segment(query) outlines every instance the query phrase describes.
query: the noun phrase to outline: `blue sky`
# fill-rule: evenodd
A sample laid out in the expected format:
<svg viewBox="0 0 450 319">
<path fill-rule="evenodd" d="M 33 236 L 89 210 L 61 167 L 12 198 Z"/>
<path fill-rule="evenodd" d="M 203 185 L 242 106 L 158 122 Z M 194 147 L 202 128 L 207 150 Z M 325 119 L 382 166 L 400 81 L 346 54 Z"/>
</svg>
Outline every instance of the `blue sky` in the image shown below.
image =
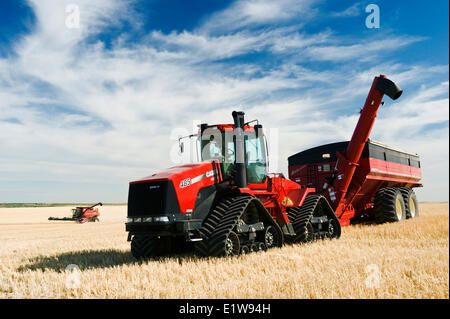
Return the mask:
<svg viewBox="0 0 450 319">
<path fill-rule="evenodd" d="M 42 0 L 16 1 L 9 0 L 0 2 L 0 177 L 0 202 L 126 202 L 128 182 L 173 165 L 174 142 L 178 134 L 192 131 L 193 122 L 231 122 L 231 110 L 243 109 L 250 118 L 258 118 L 271 134 L 271 170 L 287 172 L 287 156 L 319 144 L 349 139 L 373 77 L 381 73 L 396 81 L 404 90 L 403 96 L 396 102 L 388 100 L 380 110 L 372 134 L 373 139 L 420 154 L 422 160 L 424 189 L 418 190 L 419 199 L 429 201 L 448 200 L 449 171 L 448 140 L 449 100 L 448 1 L 434 1 L 432 6 L 423 1 L 379 1 L 245 0 L 229 1 L 207 0 L 176 1 Z M 380 28 L 367 28 L 365 7 L 376 3 L 380 9 Z M 79 11 L 79 28 L 66 27 L 73 12 L 65 10 L 74 3 Z"/>
</svg>

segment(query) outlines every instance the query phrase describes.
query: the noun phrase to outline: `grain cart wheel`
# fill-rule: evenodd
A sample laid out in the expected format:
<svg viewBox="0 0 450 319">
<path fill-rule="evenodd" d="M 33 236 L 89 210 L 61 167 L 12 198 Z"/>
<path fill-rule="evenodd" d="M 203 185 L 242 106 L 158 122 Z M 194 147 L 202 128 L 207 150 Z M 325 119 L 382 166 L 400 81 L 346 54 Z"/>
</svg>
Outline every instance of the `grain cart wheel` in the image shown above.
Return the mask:
<svg viewBox="0 0 450 319">
<path fill-rule="evenodd" d="M 156 257 L 163 255 L 171 251 L 170 242 L 170 238 L 164 237 L 159 238 L 155 236 L 143 234 L 135 234 L 131 242 L 131 252 L 133 256 L 137 259 L 142 259 Z"/>
<path fill-rule="evenodd" d="M 374 207 L 375 215 L 375 219 L 377 223 L 394 222 L 400 221 L 406 219 L 406 212 L 405 205 L 401 191 L 397 188 L 392 187 L 388 187 L 380 190 L 375 194 Z"/>
<path fill-rule="evenodd" d="M 406 218 L 414 218 L 419 216 L 419 208 L 417 198 L 415 193 L 412 188 L 403 187 L 401 189 L 400 187 L 401 194 L 402 193 L 405 204 L 406 214 Z"/>
</svg>

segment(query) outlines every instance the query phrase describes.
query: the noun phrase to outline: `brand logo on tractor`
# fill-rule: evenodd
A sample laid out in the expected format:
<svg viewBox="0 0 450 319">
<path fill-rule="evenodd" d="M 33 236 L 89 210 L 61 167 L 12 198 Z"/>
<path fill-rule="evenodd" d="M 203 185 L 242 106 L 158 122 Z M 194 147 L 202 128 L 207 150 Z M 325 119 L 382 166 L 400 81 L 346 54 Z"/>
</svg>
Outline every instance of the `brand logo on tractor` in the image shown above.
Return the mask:
<svg viewBox="0 0 450 319">
<path fill-rule="evenodd" d="M 192 179 L 188 178 L 186 179 L 185 179 L 180 182 L 180 186 L 178 187 L 182 188 L 186 187 L 190 185 L 191 185 L 191 180 Z"/>
<path fill-rule="evenodd" d="M 286 196 L 281 202 L 281 205 L 286 206 L 292 206 L 294 205 L 292 201 L 289 197 Z"/>
</svg>

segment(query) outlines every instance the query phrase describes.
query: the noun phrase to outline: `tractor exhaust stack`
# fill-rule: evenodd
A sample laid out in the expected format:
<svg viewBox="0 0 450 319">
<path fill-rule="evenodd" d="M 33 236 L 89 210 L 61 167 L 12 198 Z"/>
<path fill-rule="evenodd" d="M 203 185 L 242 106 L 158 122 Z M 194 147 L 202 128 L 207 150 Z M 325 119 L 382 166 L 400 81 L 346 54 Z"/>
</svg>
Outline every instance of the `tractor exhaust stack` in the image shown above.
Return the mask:
<svg viewBox="0 0 450 319">
<path fill-rule="evenodd" d="M 232 114 L 234 122 L 236 139 L 235 140 L 235 151 L 236 149 L 235 164 L 236 174 L 235 179 L 236 185 L 240 188 L 247 188 L 247 179 L 245 161 L 245 153 L 244 140 L 245 136 L 244 131 L 244 117 L 245 113 L 241 111 L 233 111 Z"/>
</svg>

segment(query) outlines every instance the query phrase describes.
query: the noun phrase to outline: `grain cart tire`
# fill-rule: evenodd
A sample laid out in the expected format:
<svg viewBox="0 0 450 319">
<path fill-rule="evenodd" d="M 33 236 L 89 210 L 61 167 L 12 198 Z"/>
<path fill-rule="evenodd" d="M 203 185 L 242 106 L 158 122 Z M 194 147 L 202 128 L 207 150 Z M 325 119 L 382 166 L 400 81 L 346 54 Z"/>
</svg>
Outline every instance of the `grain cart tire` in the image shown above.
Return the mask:
<svg viewBox="0 0 450 319">
<path fill-rule="evenodd" d="M 141 234 L 137 234 L 133 236 L 131 243 L 131 251 L 133 256 L 138 260 L 142 259 L 158 257 L 167 253 L 171 251 L 170 242 L 170 238 L 164 237 L 159 238 L 155 236 Z"/>
<path fill-rule="evenodd" d="M 399 188 L 389 187 L 378 190 L 375 196 L 374 203 L 375 221 L 379 224 L 390 222 L 395 222 L 400 221 L 406 219 L 406 211 L 402 193 Z"/>
<path fill-rule="evenodd" d="M 406 212 L 406 218 L 414 218 L 419 216 L 419 207 L 417 198 L 415 193 L 413 189 L 405 187 L 401 187 L 400 190 L 403 196 Z"/>
</svg>

